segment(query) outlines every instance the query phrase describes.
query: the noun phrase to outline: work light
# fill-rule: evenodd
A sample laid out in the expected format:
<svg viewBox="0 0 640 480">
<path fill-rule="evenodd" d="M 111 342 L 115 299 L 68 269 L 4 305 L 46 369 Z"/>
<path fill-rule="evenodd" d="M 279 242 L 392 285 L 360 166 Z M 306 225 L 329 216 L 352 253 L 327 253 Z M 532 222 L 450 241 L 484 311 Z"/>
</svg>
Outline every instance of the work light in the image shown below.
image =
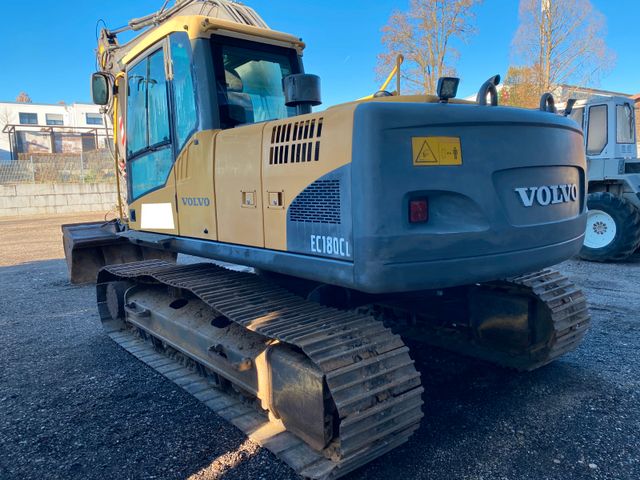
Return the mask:
<svg viewBox="0 0 640 480">
<path fill-rule="evenodd" d="M 447 103 L 448 100 L 456 97 L 458 87 L 460 79 L 455 77 L 442 77 L 438 79 L 437 90 L 437 94 L 439 98 L 442 103 Z"/>
</svg>

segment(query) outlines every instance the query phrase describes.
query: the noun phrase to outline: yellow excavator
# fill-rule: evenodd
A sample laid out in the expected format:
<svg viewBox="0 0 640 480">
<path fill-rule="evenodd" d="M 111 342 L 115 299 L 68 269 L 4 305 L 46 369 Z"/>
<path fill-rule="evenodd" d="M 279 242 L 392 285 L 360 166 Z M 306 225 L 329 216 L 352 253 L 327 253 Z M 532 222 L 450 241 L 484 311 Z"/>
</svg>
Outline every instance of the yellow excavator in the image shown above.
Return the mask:
<svg viewBox="0 0 640 480">
<path fill-rule="evenodd" d="M 370 97 L 314 112 L 321 101 L 319 77 L 304 73 L 302 55 L 305 46 L 299 38 L 270 29 L 252 8 L 225 0 L 183 0 L 117 30 L 102 29 L 97 49 L 99 71 L 92 76 L 92 97 L 114 121 L 114 165 L 125 187 L 118 220 L 107 225 L 68 225 L 63 228 L 72 281 L 82 281 L 96 274 L 98 311 L 106 332 L 121 346 L 195 396 L 307 478 L 337 478 L 404 443 L 420 425 L 427 380 L 420 377 L 404 339 L 416 345 L 429 343 L 509 368 L 533 371 L 577 347 L 589 326 L 589 316 L 583 292 L 559 272 L 547 268 L 576 254 L 582 246 L 586 219 L 585 159 L 581 129 L 571 120 L 542 107 L 539 111 L 498 106 L 496 75 L 480 87 L 476 103 L 455 100 L 458 78 L 440 78 L 437 95 L 401 95 L 383 90 Z M 177 264 L 170 261 L 180 252 L 211 260 Z M 140 33 L 122 45 L 117 36 L 127 29 Z"/>
</svg>

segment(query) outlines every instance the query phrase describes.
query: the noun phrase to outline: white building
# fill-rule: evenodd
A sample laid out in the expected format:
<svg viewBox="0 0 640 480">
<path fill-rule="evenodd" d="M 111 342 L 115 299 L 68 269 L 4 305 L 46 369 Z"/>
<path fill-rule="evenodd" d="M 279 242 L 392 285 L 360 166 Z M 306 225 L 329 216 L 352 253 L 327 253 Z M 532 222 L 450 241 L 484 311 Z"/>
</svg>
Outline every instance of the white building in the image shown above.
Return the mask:
<svg viewBox="0 0 640 480">
<path fill-rule="evenodd" d="M 76 103 L 70 104 L 40 104 L 32 103 L 0 102 L 0 161 L 18 158 L 18 154 L 61 153 L 67 152 L 71 153 L 105 147 L 105 141 L 111 134 L 110 124 L 108 131 L 105 127 L 103 115 L 99 111 L 100 107 L 96 105 Z"/>
</svg>

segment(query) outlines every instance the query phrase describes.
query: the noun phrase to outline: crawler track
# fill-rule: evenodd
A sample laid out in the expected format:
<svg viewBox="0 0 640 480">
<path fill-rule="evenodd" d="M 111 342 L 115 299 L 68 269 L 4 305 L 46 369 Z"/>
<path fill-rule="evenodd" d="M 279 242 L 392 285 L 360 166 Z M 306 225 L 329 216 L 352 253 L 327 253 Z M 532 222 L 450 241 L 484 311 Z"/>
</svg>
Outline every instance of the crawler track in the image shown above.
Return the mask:
<svg viewBox="0 0 640 480">
<path fill-rule="evenodd" d="M 253 274 L 234 272 L 212 264 L 178 266 L 161 261 L 148 261 L 106 267 L 99 273 L 97 290 L 99 312 L 110 336 L 124 348 L 193 394 L 288 464 L 303 477 L 323 479 L 339 477 L 404 443 L 420 425 L 423 387 L 403 341 L 380 322 L 367 315 L 325 307 L 303 299 Z M 324 452 L 317 452 L 289 432 L 284 431 L 255 410 L 213 387 L 179 362 L 155 353 L 150 343 L 137 338 L 125 324 L 114 328 L 106 302 L 106 284 L 120 280 L 165 285 L 191 292 L 217 312 L 240 325 L 264 336 L 300 348 L 323 372 L 338 413 L 339 421 L 338 435 Z"/>
<path fill-rule="evenodd" d="M 433 316 L 445 318 L 451 313 L 443 309 L 437 297 L 421 297 L 373 305 L 369 309 L 370 314 L 391 326 L 401 323 L 398 319 L 409 317 L 414 318 L 423 328 L 417 336 L 427 343 L 465 355 L 482 359 L 501 366 L 522 371 L 530 371 L 542 367 L 576 348 L 581 342 L 590 325 L 590 316 L 584 293 L 569 279 L 553 268 L 509 279 L 472 286 L 473 291 L 490 294 L 488 302 L 492 303 L 493 314 L 498 318 L 502 315 L 509 316 L 508 299 L 517 297 L 529 299 L 529 328 L 533 329 L 530 342 L 526 345 L 509 345 L 507 340 L 499 346 L 486 344 L 470 326 L 473 322 L 466 315 L 473 315 L 467 310 L 461 317 L 434 327 Z M 463 296 L 453 297 L 460 304 L 467 303 L 472 296 L 466 292 Z M 404 335 L 412 336 L 411 332 L 400 332 Z M 535 330 L 543 325 L 542 331 Z M 468 306 L 472 311 L 475 306 Z"/>
<path fill-rule="evenodd" d="M 305 300 L 273 282 L 254 274 L 235 272 L 212 264 L 178 265 L 153 260 L 105 267 L 98 276 L 98 304 L 101 317 L 110 336 L 124 348 L 195 396 L 288 464 L 301 476 L 315 479 L 338 478 L 407 441 L 420 424 L 423 388 L 404 342 L 389 329 L 407 317 L 420 327 L 430 343 L 517 370 L 532 370 L 548 363 L 578 346 L 588 328 L 590 319 L 584 295 L 570 280 L 553 270 L 546 270 L 506 280 L 471 286 L 452 300 L 468 315 L 476 313 L 473 296 L 479 292 L 480 302 L 489 303 L 489 318 L 510 322 L 510 301 L 516 298 L 523 309 L 526 345 L 506 341 L 493 346 L 485 342 L 470 320 L 459 322 L 450 320 L 433 322 L 433 317 L 447 319 L 435 296 L 399 296 L 395 302 L 374 304 L 354 311 L 338 310 Z M 239 325 L 263 336 L 298 348 L 321 370 L 336 408 L 338 423 L 333 439 L 323 451 L 317 451 L 256 408 L 208 382 L 206 368 L 189 369 L 179 360 L 183 355 L 164 356 L 154 350 L 152 338 L 146 342 L 136 336 L 137 330 L 124 322 L 114 323 L 107 304 L 107 284 L 123 280 L 140 285 L 162 285 L 189 292 L 213 310 Z"/>
<path fill-rule="evenodd" d="M 547 315 L 552 326 L 548 340 L 534 347 L 528 354 L 530 361 L 519 368 L 526 370 L 533 370 L 549 363 L 561 356 L 575 349 L 582 341 L 590 325 L 590 316 L 585 296 L 582 291 L 569 279 L 554 269 L 547 269 L 542 271 L 508 280 L 504 283 L 529 289 L 531 295 L 537 298 L 544 310 L 543 315 Z"/>
</svg>

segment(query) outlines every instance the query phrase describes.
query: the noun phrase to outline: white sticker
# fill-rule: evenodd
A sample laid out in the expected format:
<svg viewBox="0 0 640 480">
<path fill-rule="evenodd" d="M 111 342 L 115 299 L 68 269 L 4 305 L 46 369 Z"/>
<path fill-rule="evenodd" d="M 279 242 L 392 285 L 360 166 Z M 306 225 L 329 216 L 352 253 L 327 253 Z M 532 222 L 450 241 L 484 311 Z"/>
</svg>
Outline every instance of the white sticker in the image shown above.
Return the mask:
<svg viewBox="0 0 640 480">
<path fill-rule="evenodd" d="M 154 204 L 142 204 L 141 211 L 141 229 L 171 230 L 175 229 L 172 204 L 170 203 L 156 203 Z"/>
</svg>

